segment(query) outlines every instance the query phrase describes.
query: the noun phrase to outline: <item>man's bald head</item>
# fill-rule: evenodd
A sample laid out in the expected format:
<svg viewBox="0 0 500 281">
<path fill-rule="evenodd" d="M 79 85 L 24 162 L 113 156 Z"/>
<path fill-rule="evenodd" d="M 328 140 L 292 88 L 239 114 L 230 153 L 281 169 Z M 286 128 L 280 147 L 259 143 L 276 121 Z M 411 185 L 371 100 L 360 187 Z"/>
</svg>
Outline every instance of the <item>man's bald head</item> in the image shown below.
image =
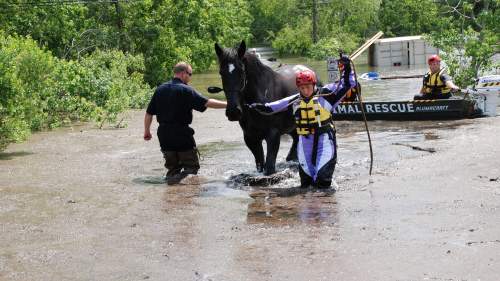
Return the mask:
<svg viewBox="0 0 500 281">
<path fill-rule="evenodd" d="M 192 69 L 191 65 L 185 62 L 179 62 L 173 67 L 174 77 L 181 79 L 185 84 L 188 84 L 191 80 L 192 73 Z"/>
<path fill-rule="evenodd" d="M 187 71 L 189 72 L 190 67 L 191 68 L 190 64 L 189 64 L 185 62 L 179 62 L 174 66 L 173 70 L 174 74 L 178 74 L 182 72 Z"/>
</svg>

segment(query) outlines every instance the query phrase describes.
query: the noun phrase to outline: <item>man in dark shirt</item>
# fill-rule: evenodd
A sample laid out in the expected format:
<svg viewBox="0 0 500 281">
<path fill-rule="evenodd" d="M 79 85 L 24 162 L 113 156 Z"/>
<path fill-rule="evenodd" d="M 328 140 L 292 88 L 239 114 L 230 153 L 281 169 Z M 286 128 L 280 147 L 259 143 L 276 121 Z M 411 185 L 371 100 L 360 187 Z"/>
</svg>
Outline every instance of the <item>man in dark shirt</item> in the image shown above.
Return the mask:
<svg viewBox="0 0 500 281">
<path fill-rule="evenodd" d="M 174 183 L 189 174 L 196 174 L 200 168 L 196 144 L 193 136 L 195 131 L 188 125 L 192 123 L 193 116 L 192 109 L 202 112 L 208 107 L 215 108 L 226 108 L 226 102 L 210 99 L 204 97 L 187 84 L 191 81 L 192 71 L 192 66 L 184 62 L 178 62 L 173 69 L 174 78 L 170 81 L 159 86 L 156 90 L 147 108 L 144 121 L 144 140 L 149 141 L 152 137 L 150 129 L 154 114 L 159 124 L 157 134 L 165 161 L 165 166 L 167 169 L 167 182 Z"/>
</svg>

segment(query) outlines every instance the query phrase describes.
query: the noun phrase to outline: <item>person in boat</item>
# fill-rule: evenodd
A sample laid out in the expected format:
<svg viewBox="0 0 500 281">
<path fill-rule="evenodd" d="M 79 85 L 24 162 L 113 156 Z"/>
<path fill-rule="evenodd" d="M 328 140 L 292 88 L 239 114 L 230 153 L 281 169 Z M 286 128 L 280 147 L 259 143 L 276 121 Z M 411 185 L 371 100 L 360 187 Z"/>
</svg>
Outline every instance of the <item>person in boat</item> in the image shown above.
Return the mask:
<svg viewBox="0 0 500 281">
<path fill-rule="evenodd" d="M 261 59 L 261 57 L 260 53 L 257 52 L 256 48 L 251 48 L 249 51 L 249 53 L 254 54 L 256 57 L 257 55 L 257 58 Z"/>
<path fill-rule="evenodd" d="M 437 55 L 433 55 L 428 58 L 429 72 L 424 76 L 423 81 L 423 85 L 420 91 L 420 94 L 414 96 L 414 100 L 444 99 L 447 99 L 451 97 L 451 92 L 455 92 L 459 90 L 459 87 L 456 86 L 448 75 L 444 73 L 445 69 L 441 67 L 441 58 Z"/>
<path fill-rule="evenodd" d="M 149 141 L 152 137 L 150 130 L 153 116 L 154 114 L 159 124 L 157 132 L 161 150 L 165 161 L 166 175 L 167 183 L 172 184 L 182 180 L 182 178 L 190 174 L 197 174 L 200 167 L 193 129 L 189 127 L 193 118 L 192 109 L 201 112 L 205 111 L 207 107 L 214 108 L 226 108 L 226 102 L 206 98 L 188 85 L 191 80 L 192 74 L 192 69 L 191 65 L 185 62 L 178 62 L 173 69 L 174 75 L 173 79 L 159 86 L 152 97 L 147 108 L 144 120 L 144 140 Z"/>
<path fill-rule="evenodd" d="M 341 58 L 338 62 L 338 68 L 340 73 L 344 73 L 345 63 L 349 65 L 349 71 L 353 71 L 349 76 L 352 81 L 350 81 L 351 88 L 346 94 L 343 101 L 352 102 L 358 100 L 358 95 L 361 91 L 361 85 L 357 82 L 356 75 L 350 64 L 350 59 L 345 55 L 341 55 Z M 341 76 L 339 80 L 334 83 L 328 84 L 324 87 L 329 89 L 333 92 L 335 92 L 337 87 L 344 84 L 340 81 L 345 78 Z"/>
<path fill-rule="evenodd" d="M 336 135 L 333 126 L 332 115 L 337 106 L 352 89 L 355 84 L 354 72 L 351 72 L 350 59 L 346 56 L 341 59 L 344 66 L 339 83 L 334 83 L 327 85 L 320 89 L 316 85 L 317 81 L 315 73 L 309 69 L 296 74 L 296 85 L 299 89 L 299 93 L 277 101 L 263 104 L 259 103 L 250 104 L 250 108 L 264 114 L 271 114 L 283 111 L 292 105 L 299 138 L 297 150 L 299 162 L 299 172 L 301 183 L 301 188 L 307 188 L 311 185 L 319 189 L 330 188 L 337 159 L 337 150 Z"/>
</svg>

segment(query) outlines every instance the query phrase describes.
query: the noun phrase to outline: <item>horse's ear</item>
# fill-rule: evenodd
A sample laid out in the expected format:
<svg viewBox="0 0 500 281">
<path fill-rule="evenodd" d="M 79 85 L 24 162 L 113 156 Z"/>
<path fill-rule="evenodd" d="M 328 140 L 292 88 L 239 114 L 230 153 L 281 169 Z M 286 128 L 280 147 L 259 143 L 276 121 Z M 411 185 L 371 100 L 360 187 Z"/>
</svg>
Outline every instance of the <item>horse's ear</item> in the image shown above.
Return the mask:
<svg viewBox="0 0 500 281">
<path fill-rule="evenodd" d="M 238 48 L 238 54 L 239 58 L 243 58 L 245 54 L 246 50 L 246 44 L 244 40 L 243 39 Z"/>
<path fill-rule="evenodd" d="M 217 44 L 219 43 L 215 43 L 215 50 L 217 55 L 219 59 L 221 58 L 223 54 L 223 49 Z"/>
</svg>

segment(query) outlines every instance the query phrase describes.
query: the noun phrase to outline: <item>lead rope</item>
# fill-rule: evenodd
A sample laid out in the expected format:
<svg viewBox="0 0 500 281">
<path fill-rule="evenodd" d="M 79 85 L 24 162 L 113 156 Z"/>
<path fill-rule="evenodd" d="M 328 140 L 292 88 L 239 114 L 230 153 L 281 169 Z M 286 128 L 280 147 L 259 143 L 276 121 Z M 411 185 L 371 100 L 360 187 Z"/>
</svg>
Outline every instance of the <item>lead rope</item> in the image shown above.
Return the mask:
<svg viewBox="0 0 500 281">
<path fill-rule="evenodd" d="M 361 95 L 361 91 L 357 90 L 357 95 L 359 99 L 364 122 L 368 138 L 370 151 L 370 168 L 369 173 L 370 177 L 372 175 L 373 161 L 373 152 L 371 138 L 368 126 L 366 115 L 363 104 L 362 96 Z M 356 84 L 356 87 L 360 86 L 359 85 L 357 80 L 357 76 L 354 63 L 351 59 L 351 64 L 353 68 L 354 76 Z"/>
</svg>

